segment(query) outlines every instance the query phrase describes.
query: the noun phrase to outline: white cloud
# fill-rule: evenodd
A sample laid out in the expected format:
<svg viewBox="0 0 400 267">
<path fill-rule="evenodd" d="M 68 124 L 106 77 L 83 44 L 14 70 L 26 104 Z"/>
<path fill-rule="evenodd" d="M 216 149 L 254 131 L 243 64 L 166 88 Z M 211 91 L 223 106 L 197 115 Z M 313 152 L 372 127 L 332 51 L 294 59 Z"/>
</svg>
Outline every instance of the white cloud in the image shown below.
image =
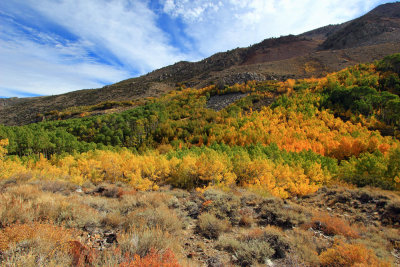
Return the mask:
<svg viewBox="0 0 400 267">
<path fill-rule="evenodd" d="M 8 42 L 0 40 L 0 70 L 1 68 L 0 84 L 2 88 L 8 88 L 7 92 L 1 92 L 0 96 L 13 96 L 13 91 L 23 91 L 35 94 L 46 95 L 57 94 L 79 89 L 101 87 L 105 83 L 109 83 L 121 80 L 129 76 L 129 73 L 116 67 L 97 63 L 85 54 L 77 44 L 68 45 L 41 45 L 31 41 L 19 39 L 18 42 Z"/>
<path fill-rule="evenodd" d="M 56 94 L 77 89 L 102 87 L 105 83 L 112 83 L 171 64 L 184 58 L 178 49 L 168 44 L 168 36 L 156 26 L 156 15 L 147 7 L 146 2 L 137 0 L 129 1 L 117 0 L 113 1 L 105 0 L 62 0 L 58 1 L 44 0 L 40 1 L 30 0 L 21 0 L 14 9 L 15 17 L 10 13 L 2 12 L 7 18 L 7 26 L 0 28 L 0 67 L 1 71 L 0 80 L 0 95 L 5 96 L 5 88 L 20 91 L 27 91 L 38 94 Z M 33 12 L 32 17 L 37 16 L 47 23 L 51 21 L 76 36 L 78 40 L 68 41 L 61 35 L 40 31 L 18 22 L 17 16 L 23 12 L 17 9 L 22 6 Z"/>
<path fill-rule="evenodd" d="M 156 22 L 157 18 L 153 11 L 147 7 L 146 1 L 133 0 L 129 1 L 125 0 L 116 0 L 112 1 L 102 0 L 67 0 L 57 1 L 45 0 L 39 1 L 33 0 L 29 0 L 30 5 L 45 16 L 51 19 L 83 39 L 92 43 L 97 47 L 108 51 L 126 66 L 136 70 L 142 74 L 152 69 L 161 67 L 172 62 L 180 60 L 184 56 L 179 53 L 179 49 L 174 48 L 168 44 L 169 41 L 166 34 L 156 26 Z"/>
<path fill-rule="evenodd" d="M 297 34 L 330 24 L 341 23 L 354 18 L 368 11 L 383 1 L 373 0 L 349 0 L 345 1 L 333 0 L 316 1 L 312 0 L 223 0 L 219 1 L 203 0 L 194 1 L 180 0 L 167 0 L 163 10 L 172 16 L 182 18 L 186 23 L 186 33 L 197 42 L 195 42 L 200 52 L 204 55 L 209 55 L 216 52 L 257 43 L 266 38 L 290 34 Z M 210 7 L 218 5 L 216 9 Z"/>
</svg>

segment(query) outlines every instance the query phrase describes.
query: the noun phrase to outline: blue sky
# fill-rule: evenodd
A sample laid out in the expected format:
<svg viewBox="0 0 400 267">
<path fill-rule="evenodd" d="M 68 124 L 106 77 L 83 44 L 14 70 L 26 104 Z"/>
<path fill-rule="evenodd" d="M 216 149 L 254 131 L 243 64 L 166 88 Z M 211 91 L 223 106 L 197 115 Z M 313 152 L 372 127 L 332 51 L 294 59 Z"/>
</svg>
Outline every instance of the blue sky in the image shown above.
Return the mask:
<svg viewBox="0 0 400 267">
<path fill-rule="evenodd" d="M 0 97 L 25 97 L 41 95 L 52 95 L 80 89 L 97 88 L 128 78 L 139 76 L 153 70 L 182 60 L 197 61 L 214 53 L 224 51 L 257 43 L 267 38 L 290 34 L 298 34 L 322 26 L 339 23 L 358 17 L 380 4 L 391 1 L 367 0 L 239 0 L 114 0 L 0 0 Z"/>
</svg>

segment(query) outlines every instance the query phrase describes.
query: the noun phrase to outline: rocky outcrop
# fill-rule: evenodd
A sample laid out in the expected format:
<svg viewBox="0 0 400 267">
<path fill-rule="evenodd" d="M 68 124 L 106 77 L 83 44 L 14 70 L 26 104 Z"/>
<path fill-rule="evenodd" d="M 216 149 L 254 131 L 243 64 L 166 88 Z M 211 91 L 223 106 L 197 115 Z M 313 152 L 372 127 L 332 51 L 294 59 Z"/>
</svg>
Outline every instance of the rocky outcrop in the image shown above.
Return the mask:
<svg viewBox="0 0 400 267">
<path fill-rule="evenodd" d="M 247 96 L 247 94 L 239 93 L 229 93 L 231 94 L 220 95 L 216 95 L 211 97 L 208 101 L 206 107 L 217 111 L 221 110 L 240 99 L 246 96 Z"/>
<path fill-rule="evenodd" d="M 248 81 L 260 81 L 271 80 L 275 78 L 271 76 L 267 76 L 253 72 L 245 72 L 243 73 L 238 73 L 227 76 L 224 77 L 219 80 L 217 84 L 220 85 L 227 85 L 232 86 L 230 85 L 245 83 Z"/>
</svg>

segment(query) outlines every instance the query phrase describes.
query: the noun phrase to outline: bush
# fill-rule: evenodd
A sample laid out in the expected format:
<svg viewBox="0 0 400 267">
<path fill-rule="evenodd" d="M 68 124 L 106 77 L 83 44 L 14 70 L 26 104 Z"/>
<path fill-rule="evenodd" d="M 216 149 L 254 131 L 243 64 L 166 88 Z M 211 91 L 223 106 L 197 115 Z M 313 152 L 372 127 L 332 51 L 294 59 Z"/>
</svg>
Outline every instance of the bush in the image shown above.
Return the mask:
<svg viewBox="0 0 400 267">
<path fill-rule="evenodd" d="M 356 238 L 360 235 L 353 229 L 351 227 L 347 222 L 337 217 L 333 217 L 328 214 L 324 214 L 322 213 L 317 215 L 312 218 L 311 227 L 316 230 L 319 230 L 323 232 L 327 235 L 333 236 L 336 235 L 342 235 L 346 237 L 352 238 Z"/>
<path fill-rule="evenodd" d="M 288 229 L 303 223 L 307 221 L 307 212 L 298 206 L 294 204 L 285 204 L 281 199 L 275 198 L 271 198 L 269 199 L 265 199 L 260 205 L 258 211 L 260 215 L 260 225 L 274 225 Z"/>
<path fill-rule="evenodd" d="M 138 254 L 141 257 L 145 257 L 149 252 L 153 251 L 157 252 L 164 251 L 169 248 L 171 248 L 176 244 L 176 240 L 168 233 L 161 230 L 162 229 L 155 228 L 151 229 L 146 229 L 142 230 L 134 229 L 129 232 L 130 233 L 123 234 L 118 238 L 118 242 L 123 255 L 127 254 L 132 255 Z"/>
<path fill-rule="evenodd" d="M 291 246 L 288 239 L 285 237 L 281 229 L 274 227 L 270 226 L 265 228 L 261 236 L 261 239 L 264 240 L 269 243 L 272 248 L 274 249 L 275 253 L 273 254 L 273 258 L 285 258 L 287 253 L 289 250 Z"/>
<path fill-rule="evenodd" d="M 209 189 L 204 192 L 204 197 L 207 201 L 203 203 L 203 210 L 214 214 L 217 218 L 225 220 L 229 220 L 233 225 L 238 225 L 240 218 L 239 209 L 240 211 L 240 199 L 231 193 L 227 193 L 214 189 Z M 204 204 L 207 203 L 207 205 Z"/>
<path fill-rule="evenodd" d="M 67 195 L 73 191 L 77 188 L 77 186 L 71 183 L 66 182 L 62 181 L 42 181 L 39 183 L 41 186 L 41 190 L 50 192 L 55 193 L 61 193 Z"/>
<path fill-rule="evenodd" d="M 213 214 L 209 213 L 202 213 L 198 218 L 198 232 L 207 238 L 213 239 L 217 239 L 220 235 L 222 232 L 226 232 L 229 228 L 229 224 L 227 221 L 221 220 L 214 216 Z"/>
<path fill-rule="evenodd" d="M 246 227 L 251 227 L 255 221 L 254 217 L 253 216 L 253 210 L 249 208 L 245 208 L 239 211 L 240 215 L 239 226 Z"/>
<path fill-rule="evenodd" d="M 255 229 L 247 231 L 236 239 L 227 236 L 223 236 L 219 239 L 216 247 L 232 253 L 237 259 L 237 263 L 243 266 L 249 266 L 255 263 L 265 263 L 266 259 L 273 258 L 278 259 L 285 258 L 287 252 L 290 248 L 288 240 L 284 237 L 282 232 L 278 228 L 268 227 L 265 229 Z"/>
<path fill-rule="evenodd" d="M 252 239 L 245 242 L 237 240 L 227 236 L 223 236 L 218 240 L 217 247 L 223 249 L 229 252 L 235 256 L 239 265 L 244 266 L 249 266 L 255 263 L 264 263 L 264 261 L 273 255 L 274 251 L 267 242 L 257 239 Z"/>
<path fill-rule="evenodd" d="M 0 225 L 10 225 L 16 222 L 27 223 L 36 221 L 43 222 L 52 221 L 56 224 L 65 224 L 69 227 L 77 227 L 82 228 L 86 226 L 99 226 L 100 214 L 93 208 L 83 203 L 79 202 L 80 198 L 75 196 L 66 197 L 59 194 L 54 194 L 47 192 L 40 191 L 37 186 L 29 185 L 18 186 L 10 188 L 7 192 L 3 194 L 0 200 Z"/>
<path fill-rule="evenodd" d="M 366 266 L 390 266 L 388 263 L 380 261 L 378 259 L 374 253 L 361 244 L 356 244 L 336 243 L 333 247 L 328 249 L 320 255 L 321 266 L 332 267 L 339 267 Z"/>
<path fill-rule="evenodd" d="M 134 259 L 132 260 L 131 261 L 130 257 L 119 265 L 121 267 L 132 267 L 141 266 L 146 267 L 144 266 L 165 267 L 177 267 L 181 266 L 178 262 L 173 252 L 169 249 L 162 253 L 158 252 L 156 252 L 153 248 L 148 255 L 141 257 L 138 255 L 133 255 Z"/>
<path fill-rule="evenodd" d="M 327 246 L 330 246 L 330 242 L 325 239 L 318 239 L 314 237 L 314 233 L 310 231 L 304 231 L 299 228 L 295 228 L 288 233 L 290 240 L 291 245 L 292 243 L 292 250 L 289 254 L 297 256 L 303 261 L 307 263 L 311 266 L 318 266 L 320 262 L 319 261 L 318 253 L 317 252 L 327 248 Z"/>
<path fill-rule="evenodd" d="M 7 227 L 0 231 L 0 251 L 2 251 L 2 259 L 4 264 L 11 266 L 24 266 L 20 264 L 30 264 L 32 258 L 36 259 L 36 266 L 38 265 L 42 266 L 57 262 L 57 265 L 69 265 L 72 259 L 69 255 L 70 251 L 70 241 L 78 238 L 78 232 L 70 230 L 50 224 L 34 223 L 30 224 L 15 224 Z"/>
<path fill-rule="evenodd" d="M 378 258 L 390 262 L 395 267 L 396 258 L 394 253 L 393 253 L 396 249 L 400 249 L 400 233 L 397 229 L 393 228 L 386 228 L 383 232 L 380 228 L 374 227 L 368 227 L 363 229 L 362 228 L 363 238 L 357 239 L 357 243 L 363 244 L 369 249 L 373 250 L 373 251 Z"/>
<path fill-rule="evenodd" d="M 107 226 L 113 229 L 117 228 L 123 224 L 124 220 L 120 213 L 116 212 L 111 212 L 113 213 L 108 213 L 101 219 L 101 223 L 103 226 Z"/>
<path fill-rule="evenodd" d="M 128 231 L 132 228 L 140 229 L 145 228 L 157 228 L 165 232 L 171 233 L 175 233 L 182 229 L 182 220 L 176 215 L 175 211 L 170 209 L 165 206 L 161 206 L 156 208 L 145 208 L 139 209 L 128 214 L 125 221 L 123 225 L 125 230 Z"/>
</svg>

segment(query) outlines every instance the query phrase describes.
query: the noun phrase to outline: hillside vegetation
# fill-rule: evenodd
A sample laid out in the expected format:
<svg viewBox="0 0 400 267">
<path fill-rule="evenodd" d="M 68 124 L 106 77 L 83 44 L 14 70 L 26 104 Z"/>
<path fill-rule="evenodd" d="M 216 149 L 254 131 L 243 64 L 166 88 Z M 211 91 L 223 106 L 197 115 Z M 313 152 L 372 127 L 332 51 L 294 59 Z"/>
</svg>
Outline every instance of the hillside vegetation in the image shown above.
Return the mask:
<svg viewBox="0 0 400 267">
<path fill-rule="evenodd" d="M 399 165 L 400 88 L 399 69 L 400 55 L 396 54 L 374 64 L 358 65 L 320 79 L 288 80 L 284 82 L 249 82 L 217 89 L 214 85 L 198 90 L 181 88 L 158 99 L 148 99 L 144 105 L 120 113 L 76 119 L 43 122 L 19 127 L 0 126 L 0 135 L 3 145 L 7 150 L 2 169 L 2 177 L 7 178 L 24 171 L 46 177 L 61 176 L 81 184 L 88 180 L 95 183 L 106 181 L 120 181 L 132 184 L 135 188 L 148 189 L 159 184 L 168 184 L 187 189 L 218 184 L 222 186 L 239 185 L 256 186 L 281 196 L 300 195 L 315 191 L 322 185 L 338 179 L 361 186 L 371 185 L 389 189 L 399 189 Z M 235 92 L 247 93 L 247 96 L 219 111 L 206 108 L 207 100 L 215 95 L 230 94 Z M 274 99 L 269 107 L 261 104 L 267 99 Z"/>
<path fill-rule="evenodd" d="M 400 54 L 394 54 L 374 63 L 357 65 L 323 77 L 281 81 L 251 81 L 230 86 L 212 85 L 199 89 L 180 87 L 158 98 L 148 98 L 140 102 L 106 102 L 98 105 L 74 108 L 81 118 L 65 119 L 68 110 L 55 111 L 50 120 L 23 126 L 0 126 L 0 180 L 2 196 L 0 200 L 0 262 L 7 264 L 71 265 L 174 266 L 199 263 L 248 266 L 272 260 L 284 266 L 335 266 L 388 266 L 398 264 L 400 234 L 394 227 L 399 227 L 400 153 Z M 89 111 L 112 108 L 117 106 L 128 109 L 119 113 L 91 116 Z M 223 94 L 227 100 L 214 110 L 206 107 L 210 100 Z M 94 249 L 93 240 L 87 237 L 97 235 L 96 240 L 103 238 L 101 252 Z M 192 254 L 194 242 L 203 242 L 202 253 Z M 344 218 L 342 203 L 355 208 Z M 305 205 L 313 201 L 320 203 L 319 208 Z M 324 204 L 332 195 L 338 197 Z"/>
</svg>

